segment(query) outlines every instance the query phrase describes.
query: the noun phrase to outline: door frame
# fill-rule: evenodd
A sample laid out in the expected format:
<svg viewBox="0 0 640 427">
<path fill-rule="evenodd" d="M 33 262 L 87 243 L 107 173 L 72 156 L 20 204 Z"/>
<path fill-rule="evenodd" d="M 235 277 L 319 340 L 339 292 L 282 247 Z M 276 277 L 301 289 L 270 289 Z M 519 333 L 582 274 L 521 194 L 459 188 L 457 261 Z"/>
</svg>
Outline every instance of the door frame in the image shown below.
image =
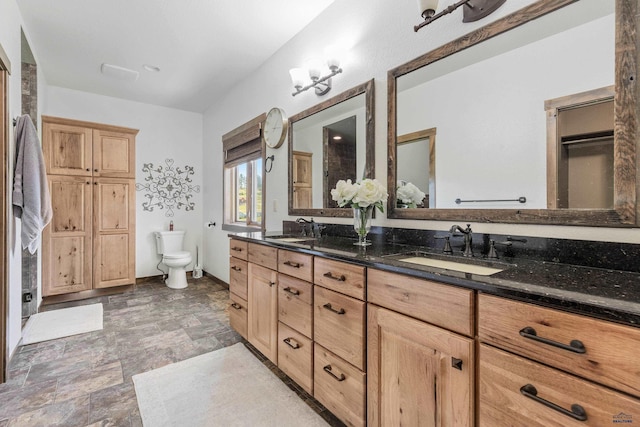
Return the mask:
<svg viewBox="0 0 640 427">
<path fill-rule="evenodd" d="M 8 209 L 7 205 L 8 197 L 7 183 L 8 161 L 9 126 L 8 85 L 9 76 L 11 72 L 11 65 L 6 53 L 0 43 L 0 159 L 2 159 L 2 164 L 0 167 L 0 186 L 2 189 L 2 197 L 0 200 L 0 235 L 4 236 L 0 241 L 0 355 L 0 383 L 6 382 L 6 373 L 8 360 L 7 353 L 7 335 L 8 315 L 7 264 L 8 266 L 7 251 Z"/>
</svg>

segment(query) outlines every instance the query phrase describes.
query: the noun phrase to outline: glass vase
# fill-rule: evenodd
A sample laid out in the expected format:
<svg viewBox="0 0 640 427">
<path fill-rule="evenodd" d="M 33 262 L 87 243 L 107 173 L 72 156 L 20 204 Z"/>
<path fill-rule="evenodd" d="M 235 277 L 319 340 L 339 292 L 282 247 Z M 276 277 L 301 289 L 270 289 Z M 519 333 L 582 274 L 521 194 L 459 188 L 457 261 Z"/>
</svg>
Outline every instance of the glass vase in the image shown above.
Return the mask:
<svg viewBox="0 0 640 427">
<path fill-rule="evenodd" d="M 362 246 L 366 246 L 371 245 L 371 242 L 366 240 L 366 237 L 371 227 L 371 221 L 373 209 L 373 205 L 365 208 L 353 208 L 354 224 L 354 228 L 358 236 L 358 241 L 353 245 Z"/>
</svg>

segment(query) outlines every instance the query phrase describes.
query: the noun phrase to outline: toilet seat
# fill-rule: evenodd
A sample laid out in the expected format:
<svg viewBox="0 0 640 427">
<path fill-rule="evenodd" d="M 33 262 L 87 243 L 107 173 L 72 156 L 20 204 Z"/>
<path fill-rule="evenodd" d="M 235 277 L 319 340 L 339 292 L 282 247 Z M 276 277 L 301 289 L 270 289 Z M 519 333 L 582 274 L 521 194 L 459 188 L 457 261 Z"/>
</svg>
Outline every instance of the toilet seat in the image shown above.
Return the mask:
<svg viewBox="0 0 640 427">
<path fill-rule="evenodd" d="M 172 259 L 177 259 L 186 258 L 188 255 L 190 258 L 190 252 L 186 251 L 180 251 L 178 252 L 163 254 L 163 258 L 171 260 Z"/>
</svg>

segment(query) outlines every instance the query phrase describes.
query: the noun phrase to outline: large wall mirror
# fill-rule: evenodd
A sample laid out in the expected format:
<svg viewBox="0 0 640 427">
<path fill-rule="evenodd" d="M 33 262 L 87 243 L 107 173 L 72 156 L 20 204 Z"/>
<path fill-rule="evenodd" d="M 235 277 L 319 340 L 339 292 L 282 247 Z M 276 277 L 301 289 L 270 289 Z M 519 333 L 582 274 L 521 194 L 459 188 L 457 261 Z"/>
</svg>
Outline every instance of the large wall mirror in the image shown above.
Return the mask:
<svg viewBox="0 0 640 427">
<path fill-rule="evenodd" d="M 393 218 L 465 220 L 470 221 L 622 226 L 636 225 L 637 148 L 636 85 L 636 27 L 637 0 L 541 0 L 390 71 L 388 75 L 389 101 L 389 120 L 388 217 Z M 415 185 L 423 199 L 407 203 L 402 198 L 408 184 Z M 428 131 L 431 135 L 411 143 L 413 155 L 405 155 L 407 138 Z"/>
<path fill-rule="evenodd" d="M 336 186 L 336 181 L 350 179 L 354 182 L 363 178 L 374 178 L 374 82 L 372 80 L 346 91 L 326 101 L 300 113 L 290 117 L 289 144 L 289 198 L 288 203 L 290 215 L 305 215 L 343 217 L 352 216 L 352 210 L 348 208 L 339 208 L 330 195 L 330 190 Z"/>
</svg>

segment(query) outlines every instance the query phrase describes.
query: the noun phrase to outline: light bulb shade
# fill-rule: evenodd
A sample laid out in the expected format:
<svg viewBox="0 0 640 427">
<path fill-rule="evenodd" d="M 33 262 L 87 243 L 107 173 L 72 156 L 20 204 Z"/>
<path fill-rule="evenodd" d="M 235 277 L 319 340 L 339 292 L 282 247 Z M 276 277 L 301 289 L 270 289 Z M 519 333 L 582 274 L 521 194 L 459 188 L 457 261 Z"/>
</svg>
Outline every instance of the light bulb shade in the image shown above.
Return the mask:
<svg viewBox="0 0 640 427">
<path fill-rule="evenodd" d="M 291 77 L 292 83 L 294 87 L 299 88 L 305 86 L 305 83 L 307 79 L 307 71 L 303 68 L 293 68 L 289 70 L 289 72 Z"/>
<path fill-rule="evenodd" d="M 435 11 L 437 9 L 438 5 L 438 0 L 418 0 L 419 11 L 421 15 L 422 14 L 427 10 L 431 10 Z"/>
<path fill-rule="evenodd" d="M 341 60 L 345 55 L 344 49 L 336 45 L 326 46 L 324 53 L 325 53 L 326 63 L 329 69 L 333 71 L 334 70 L 340 68 Z"/>
<path fill-rule="evenodd" d="M 312 59 L 314 60 L 309 61 L 307 65 L 309 76 L 309 78 L 313 81 L 317 80 L 322 77 L 323 71 L 323 64 L 320 60 L 316 59 Z"/>
</svg>

